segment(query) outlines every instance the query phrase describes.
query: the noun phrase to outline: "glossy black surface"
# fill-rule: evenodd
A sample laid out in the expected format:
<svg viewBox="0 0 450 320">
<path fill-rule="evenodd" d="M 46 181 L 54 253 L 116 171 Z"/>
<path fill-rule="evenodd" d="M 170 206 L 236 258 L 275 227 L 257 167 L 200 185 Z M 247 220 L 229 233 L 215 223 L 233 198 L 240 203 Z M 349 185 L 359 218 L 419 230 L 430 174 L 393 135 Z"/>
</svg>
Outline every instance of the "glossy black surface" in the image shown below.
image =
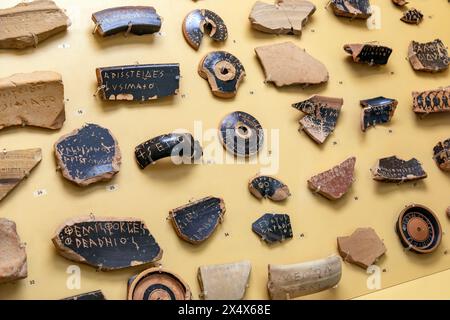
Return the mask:
<svg viewBox="0 0 450 320">
<path fill-rule="evenodd" d="M 414 106 L 413 110 L 417 113 L 425 113 L 446 112 L 450 112 L 450 88 L 442 89 L 427 91 L 414 94 Z"/>
<path fill-rule="evenodd" d="M 358 54 L 357 59 L 358 62 L 365 63 L 372 65 L 386 65 L 392 52 L 392 49 L 384 46 L 368 45 L 364 45 L 360 53 Z M 350 53 L 352 51 L 345 50 Z"/>
<path fill-rule="evenodd" d="M 278 190 L 284 187 L 286 187 L 287 186 L 280 181 L 274 178 L 267 176 L 259 176 L 255 178 L 251 181 L 251 183 L 252 187 L 258 191 L 261 196 L 261 197 L 265 198 L 272 197 L 275 193 Z"/>
<path fill-rule="evenodd" d="M 403 21 L 407 23 L 416 24 L 417 24 L 421 22 L 423 18 L 423 14 L 419 11 L 416 9 L 411 9 L 407 11 L 406 11 L 401 19 Z"/>
<path fill-rule="evenodd" d="M 370 13 L 370 5 L 369 0 L 332 0 L 331 3 L 339 10 L 347 13 L 350 15 L 353 8 L 358 10 L 363 14 L 369 15 Z"/>
<path fill-rule="evenodd" d="M 262 238 L 266 242 L 270 244 L 277 242 L 282 242 L 293 237 L 292 227 L 291 227 L 289 215 L 285 214 L 273 214 L 267 213 L 260 218 L 252 224 L 252 230 Z"/>
<path fill-rule="evenodd" d="M 395 111 L 397 104 L 397 100 L 381 97 L 376 97 L 378 98 L 369 99 L 361 101 L 361 105 L 364 107 L 363 112 L 363 128 L 364 130 L 371 126 L 375 126 L 377 124 L 381 124 L 389 122 L 394 111 Z"/>
<path fill-rule="evenodd" d="M 98 291 L 94 291 L 78 295 L 62 299 L 63 300 L 106 300 L 106 299 L 102 291 L 100 290 L 96 290 Z"/>
<path fill-rule="evenodd" d="M 449 171 L 450 169 L 450 138 L 442 142 L 440 142 L 433 148 L 433 152 L 434 156 L 433 157 L 438 165 L 442 168 L 444 167 L 448 168 Z"/>
<path fill-rule="evenodd" d="M 197 9 L 188 14 L 185 19 L 183 28 L 185 36 L 190 45 L 196 49 L 198 49 L 201 44 L 204 33 L 208 34 L 213 40 L 218 41 L 224 41 L 228 38 L 228 33 L 227 28 L 222 18 L 215 13 L 209 10 L 203 9 Z M 204 31 L 204 26 L 208 27 L 215 26 L 215 32 L 211 36 L 209 32 Z"/>
<path fill-rule="evenodd" d="M 401 160 L 394 156 L 385 158 L 379 160 L 377 171 L 377 175 L 387 180 L 397 181 L 414 180 L 420 178 L 426 178 L 427 174 L 423 169 L 420 163 L 417 159 L 413 158 L 407 161 Z"/>
</svg>

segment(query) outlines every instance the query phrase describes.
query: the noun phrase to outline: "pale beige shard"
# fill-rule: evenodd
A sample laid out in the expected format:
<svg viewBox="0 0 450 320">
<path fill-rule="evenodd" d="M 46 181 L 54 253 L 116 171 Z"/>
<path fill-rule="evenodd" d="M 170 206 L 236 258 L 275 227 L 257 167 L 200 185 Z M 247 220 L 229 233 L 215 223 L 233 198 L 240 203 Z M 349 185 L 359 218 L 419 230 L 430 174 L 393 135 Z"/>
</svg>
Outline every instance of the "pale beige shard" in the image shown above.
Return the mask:
<svg viewBox="0 0 450 320">
<path fill-rule="evenodd" d="M 299 84 L 306 85 L 323 83 L 328 81 L 329 77 L 328 71 L 322 63 L 311 56 L 303 49 L 296 46 L 291 42 L 286 42 L 278 44 L 254 48 L 263 68 L 267 82 L 273 82 L 277 87 Z"/>
<path fill-rule="evenodd" d="M 22 49 L 27 47 L 36 46 L 41 42 L 58 33 L 65 31 L 70 25 L 70 20 L 64 12 L 53 1 L 45 0 L 37 0 L 28 3 L 22 2 L 14 7 L 0 10 L 0 48 L 7 49 Z"/>
<path fill-rule="evenodd" d="M 15 74 L 6 78 L 0 79 L 0 129 L 12 126 L 32 126 L 53 129 L 60 129 L 65 121 L 64 88 L 61 75 L 59 73 L 48 71 L 36 71 L 38 72 Z"/>
<path fill-rule="evenodd" d="M 0 284 L 26 278 L 27 276 L 27 258 L 25 248 L 21 243 L 18 233 L 17 235 L 16 225 L 14 222 L 4 218 L 0 218 Z"/>
<path fill-rule="evenodd" d="M 269 295 L 272 300 L 287 300 L 315 293 L 332 288 L 338 284 L 341 278 L 342 268 L 341 258 L 336 255 L 334 255 L 324 259 L 289 265 L 269 265 L 268 276 L 269 276 L 268 287 Z"/>
<path fill-rule="evenodd" d="M 315 12 L 316 8 L 314 4 L 308 1 L 300 0 L 278 0 L 273 4 L 257 1 L 253 7 L 249 17 L 252 27 L 257 30 L 268 33 L 279 34 L 288 34 L 301 35 L 303 26 L 307 23 L 310 16 Z"/>
<path fill-rule="evenodd" d="M 202 297 L 206 300 L 243 300 L 249 281 L 251 269 L 251 263 L 248 261 L 241 261 L 241 262 L 226 264 L 201 266 L 198 270 L 198 279 L 202 293 Z"/>
<path fill-rule="evenodd" d="M 386 252 L 386 248 L 383 242 L 372 228 L 357 228 L 351 236 L 339 237 L 337 238 L 338 250 L 343 260 L 357 265 L 365 269 L 372 265 Z"/>
<path fill-rule="evenodd" d="M 31 170 L 42 160 L 42 153 L 41 149 L 37 148 L 36 149 L 16 150 L 17 151 L 0 152 L 0 201 L 7 196 L 9 192 L 13 189 L 24 179 L 29 176 Z"/>
</svg>

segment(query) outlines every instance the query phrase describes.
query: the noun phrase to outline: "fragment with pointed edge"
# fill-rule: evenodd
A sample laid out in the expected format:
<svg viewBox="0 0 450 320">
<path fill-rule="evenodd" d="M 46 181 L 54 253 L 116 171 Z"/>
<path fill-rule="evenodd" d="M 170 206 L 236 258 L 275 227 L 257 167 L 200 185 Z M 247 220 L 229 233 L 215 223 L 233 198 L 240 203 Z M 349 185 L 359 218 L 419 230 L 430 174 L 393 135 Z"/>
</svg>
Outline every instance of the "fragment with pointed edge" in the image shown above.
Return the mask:
<svg viewBox="0 0 450 320">
<path fill-rule="evenodd" d="M 368 19 L 371 15 L 370 3 L 369 0 L 331 0 L 330 5 L 335 15 L 338 16 L 360 19 Z"/>
<path fill-rule="evenodd" d="M 404 12 L 402 17 L 400 20 L 406 23 L 411 24 L 419 24 L 423 19 L 424 15 L 418 10 L 414 8 L 413 8 L 409 10 L 405 12 Z"/>
<path fill-rule="evenodd" d="M 371 170 L 373 179 L 375 180 L 389 182 L 401 182 L 418 180 L 427 178 L 427 174 L 422 167 L 421 163 L 417 159 L 413 158 L 407 161 L 400 159 L 395 156 L 379 159 L 376 164 Z"/>
<path fill-rule="evenodd" d="M 21 242 L 20 238 L 17 232 L 16 225 L 14 222 L 4 218 L 0 218 L 0 270 L 0 284 L 18 280 L 26 278 L 28 274 L 27 269 L 27 257 L 25 249 Z"/>
<path fill-rule="evenodd" d="M 283 242 L 293 237 L 293 234 L 289 215 L 285 214 L 278 214 L 266 213 L 252 224 L 252 230 L 264 241 L 269 244 L 272 244 L 278 242 Z"/>
</svg>

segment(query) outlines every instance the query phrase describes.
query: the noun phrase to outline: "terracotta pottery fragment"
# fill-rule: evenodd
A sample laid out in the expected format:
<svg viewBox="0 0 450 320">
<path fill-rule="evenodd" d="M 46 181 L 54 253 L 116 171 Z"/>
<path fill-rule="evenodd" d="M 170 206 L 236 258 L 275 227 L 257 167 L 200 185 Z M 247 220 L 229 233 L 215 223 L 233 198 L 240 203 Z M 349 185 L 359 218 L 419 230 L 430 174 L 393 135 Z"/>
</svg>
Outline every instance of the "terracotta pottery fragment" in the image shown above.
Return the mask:
<svg viewBox="0 0 450 320">
<path fill-rule="evenodd" d="M 21 182 L 30 175 L 31 171 L 39 164 L 42 158 L 42 153 L 41 149 L 37 148 L 35 149 L 31 149 L 10 151 L 0 152 L 0 201 L 4 198 Z"/>
<path fill-rule="evenodd" d="M 371 13 L 369 0 L 330 0 L 330 4 L 333 11 L 336 16 L 340 16 L 361 19 L 366 19 L 370 17 Z"/>
<path fill-rule="evenodd" d="M 248 186 L 250 193 L 254 196 L 259 199 L 268 198 L 274 201 L 282 201 L 286 199 L 291 195 L 288 186 L 281 181 L 275 178 L 268 176 L 262 175 L 258 175 L 250 180 Z"/>
<path fill-rule="evenodd" d="M 450 217 L 450 206 L 449 206 L 446 211 L 446 214 L 449 219 Z"/>
<path fill-rule="evenodd" d="M 367 64 L 371 66 L 376 65 L 386 65 L 392 52 L 392 49 L 388 47 L 369 44 L 344 44 L 344 49 L 347 53 L 351 55 L 354 62 Z"/>
<path fill-rule="evenodd" d="M 130 278 L 128 282 L 128 287 L 127 300 L 192 300 L 192 294 L 188 285 L 177 275 L 161 268 L 150 268 L 137 275 Z"/>
<path fill-rule="evenodd" d="M 135 65 L 108 67 L 97 68 L 96 71 L 98 86 L 100 97 L 104 100 L 117 100 L 140 101 L 154 100 L 179 94 L 179 89 L 180 71 L 179 64 L 149 64 L 147 65 Z"/>
<path fill-rule="evenodd" d="M 200 46 L 205 32 L 212 40 L 219 42 L 224 42 L 228 37 L 228 33 L 226 25 L 221 17 L 212 11 L 205 9 L 196 9 L 188 14 L 185 18 L 182 27 L 184 38 L 193 49 L 198 50 Z"/>
<path fill-rule="evenodd" d="M 27 278 L 27 258 L 25 248 L 21 243 L 19 235 L 17 234 L 16 225 L 14 222 L 4 218 L 0 218 L 0 284 Z"/>
<path fill-rule="evenodd" d="M 251 269 L 251 265 L 250 261 L 242 261 L 234 263 L 215 265 L 210 265 L 200 266 L 198 269 L 198 279 L 201 291 L 201 297 L 205 300 L 242 300 L 244 297 L 250 277 Z"/>
<path fill-rule="evenodd" d="M 450 112 L 450 85 L 449 87 L 432 90 L 425 91 L 421 92 L 412 92 L 413 100 L 413 111 L 418 114 L 440 113 L 443 112 Z"/>
<path fill-rule="evenodd" d="M 324 259 L 289 265 L 274 265 L 270 264 L 268 267 L 268 289 L 271 300 L 288 300 L 303 296 L 312 294 L 329 289 L 337 285 L 341 279 L 342 265 L 340 257 L 335 255 Z"/>
<path fill-rule="evenodd" d="M 440 142 L 439 141 L 433 149 L 433 157 L 436 163 L 439 167 L 441 170 L 450 172 L 450 138 L 444 141 Z"/>
<path fill-rule="evenodd" d="M 62 299 L 63 300 L 106 300 L 106 299 L 102 291 L 100 290 L 96 290 L 98 291 L 94 291 L 77 295 L 69 297 Z"/>
<path fill-rule="evenodd" d="M 338 249 L 339 253 L 343 260 L 359 266 L 365 269 L 372 265 L 386 252 L 386 248 L 382 240 L 379 238 L 374 229 L 370 228 L 358 228 L 353 232 L 351 236 L 338 237 L 337 239 Z"/>
<path fill-rule="evenodd" d="M 73 261 L 83 263 L 105 271 L 114 270 L 153 263 L 161 259 L 163 252 L 143 221 L 135 218 L 89 217 L 79 217 L 81 218 L 71 219 L 66 221 L 58 228 L 52 241 L 61 256 Z"/>
<path fill-rule="evenodd" d="M 324 83 L 328 81 L 329 77 L 328 71 L 322 63 L 311 56 L 305 50 L 298 47 L 291 42 L 285 42 L 279 44 L 263 46 L 255 48 L 255 51 L 263 68 L 267 82 L 272 82 L 278 87 L 298 84 L 307 85 Z"/>
<path fill-rule="evenodd" d="M 64 88 L 61 75 L 55 72 L 45 71 L 39 71 L 39 72 L 16 74 L 6 78 L 0 79 L 0 118 L 0 129 L 12 126 L 32 126 L 50 129 L 60 129 L 65 121 Z"/>
<path fill-rule="evenodd" d="M 96 26 L 95 30 L 100 36 L 105 37 L 122 32 L 131 33 L 137 35 L 151 34 L 160 31 L 162 22 L 160 17 L 156 12 L 155 8 L 150 6 L 125 6 L 121 7 L 118 7 L 106 9 L 95 13 L 92 15 L 92 19 Z"/>
<path fill-rule="evenodd" d="M 37 0 L 30 2 L 22 2 L 14 7 L 0 10 L 0 19 L 1 23 L 0 34 L 0 49 L 21 49 L 34 46 L 35 47 L 41 42 L 54 35 L 64 31 L 69 27 L 71 23 L 64 11 L 57 6 L 53 1 L 45 0 Z"/>
<path fill-rule="evenodd" d="M 213 233 L 221 222 L 226 211 L 223 199 L 212 197 L 207 197 L 172 210 L 168 213 L 178 237 L 192 244 L 200 244 L 209 238 Z"/>
<path fill-rule="evenodd" d="M 401 7 L 409 3 L 410 2 L 408 2 L 404 0 L 392 0 L 393 3 L 397 6 Z"/>
<path fill-rule="evenodd" d="M 161 159 L 169 157 L 177 164 L 180 160 L 183 163 L 192 163 L 201 158 L 203 152 L 199 142 L 193 138 L 193 136 L 189 133 L 171 133 L 158 136 L 147 141 L 139 145 L 135 148 L 135 157 L 140 168 L 143 169 L 149 165 L 152 164 Z"/>
<path fill-rule="evenodd" d="M 226 150 L 238 157 L 248 157 L 256 155 L 262 147 L 264 142 L 264 131 L 261 125 L 256 118 L 249 114 L 241 111 L 236 111 L 226 116 L 220 124 L 220 141 Z"/>
<path fill-rule="evenodd" d="M 331 169 L 314 176 L 308 180 L 308 186 L 311 190 L 320 194 L 330 200 L 336 200 L 342 197 L 350 188 L 354 181 L 354 170 L 356 161 L 356 157 L 350 157 L 340 164 L 336 166 Z"/>
<path fill-rule="evenodd" d="M 421 163 L 417 159 L 413 158 L 407 161 L 400 159 L 395 156 L 379 159 L 376 164 L 371 170 L 373 179 L 375 180 L 389 182 L 401 182 L 418 180 L 427 178 L 427 174 L 422 167 Z"/>
<path fill-rule="evenodd" d="M 236 95 L 239 85 L 246 75 L 244 67 L 237 57 L 236 57 L 230 53 L 223 51 L 214 51 L 206 55 L 200 62 L 198 68 L 198 73 L 203 79 L 207 80 L 211 88 L 212 93 L 216 96 L 222 98 L 232 98 Z"/>
<path fill-rule="evenodd" d="M 362 107 L 361 118 L 361 129 L 364 133 L 369 127 L 373 127 L 379 124 L 389 123 L 395 112 L 396 108 L 398 104 L 398 100 L 387 98 L 381 96 L 375 98 L 359 101 Z"/>
<path fill-rule="evenodd" d="M 341 98 L 326 97 L 324 96 L 314 95 L 306 100 L 294 104 L 291 106 L 305 113 L 305 116 L 300 119 L 300 129 L 305 131 L 316 143 L 322 144 L 334 130 L 343 104 L 343 99 Z"/>
<path fill-rule="evenodd" d="M 250 14 L 249 19 L 253 28 L 266 33 L 278 34 L 301 35 L 303 27 L 308 21 L 316 9 L 315 5 L 309 1 L 301 0 L 276 0 L 275 4 L 271 4 L 259 1 L 255 3 Z"/>
<path fill-rule="evenodd" d="M 403 15 L 400 20 L 406 23 L 411 24 L 418 24 L 422 21 L 424 16 L 423 15 L 420 11 L 414 8 L 411 9 L 403 13 Z"/>
<path fill-rule="evenodd" d="M 272 244 L 278 242 L 284 242 L 284 241 L 292 238 L 293 234 L 289 215 L 285 214 L 274 214 L 266 213 L 252 224 L 252 230 L 264 241 L 269 244 Z"/>
<path fill-rule="evenodd" d="M 408 250 L 421 254 L 430 253 L 436 250 L 441 243 L 442 233 L 442 229 L 439 221 L 436 215 L 428 208 L 422 205 L 411 204 L 413 205 L 406 206 L 399 215 L 396 225 L 396 231 L 403 246 Z"/>
<path fill-rule="evenodd" d="M 64 178 L 82 187 L 101 181 L 111 180 L 115 174 L 119 173 L 121 162 L 121 154 L 117 140 L 115 138 L 109 130 L 95 124 L 86 124 L 83 127 L 61 137 L 55 144 L 55 153 L 58 167 L 61 171 Z"/>
<path fill-rule="evenodd" d="M 410 43 L 408 51 L 408 56 L 410 63 L 414 70 L 418 71 L 433 72 L 440 72 L 448 69 L 449 63 L 448 52 L 446 47 L 443 42 L 439 39 L 435 39 L 434 41 L 426 43 L 421 43 L 414 41 Z"/>
</svg>

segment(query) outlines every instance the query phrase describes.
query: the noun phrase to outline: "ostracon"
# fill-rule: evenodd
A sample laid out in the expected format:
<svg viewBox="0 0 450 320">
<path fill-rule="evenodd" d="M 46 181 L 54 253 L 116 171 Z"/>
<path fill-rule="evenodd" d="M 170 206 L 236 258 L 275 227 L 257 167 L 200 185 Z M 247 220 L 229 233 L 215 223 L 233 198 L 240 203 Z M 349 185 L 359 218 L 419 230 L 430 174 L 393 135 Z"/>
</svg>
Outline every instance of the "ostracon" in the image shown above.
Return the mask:
<svg viewBox="0 0 450 320">
<path fill-rule="evenodd" d="M 400 20 L 406 23 L 413 24 L 419 24 L 423 19 L 423 14 L 418 10 L 414 8 L 411 9 L 403 13 L 403 15 Z"/>
<path fill-rule="evenodd" d="M 441 243 L 442 233 L 442 229 L 439 221 L 436 215 L 428 208 L 422 205 L 411 204 L 413 205 L 406 206 L 399 215 L 396 225 L 396 231 L 403 246 L 408 250 L 421 254 L 430 253 L 436 250 Z"/>
<path fill-rule="evenodd" d="M 24 74 L 16 74 L 6 78 L 0 79 L 0 120 L 0 129 L 12 126 L 32 126 L 50 129 L 60 129 L 65 121 L 64 88 L 61 75 L 55 72 L 43 71 Z"/>
<path fill-rule="evenodd" d="M 443 112 L 450 112 L 450 85 L 449 87 L 432 90 L 425 91 L 421 92 L 412 92 L 413 100 L 413 111 L 418 114 L 440 113 Z"/>
<path fill-rule="evenodd" d="M 198 270 L 198 279 L 201 291 L 201 297 L 205 300 L 243 300 L 249 282 L 251 270 L 251 265 L 250 261 L 242 261 L 240 262 L 225 264 L 200 266 Z"/>
<path fill-rule="evenodd" d="M 70 260 L 86 264 L 105 271 L 114 270 L 153 263 L 161 259 L 163 252 L 143 221 L 134 218 L 81 217 L 65 221 L 57 230 L 52 240 L 60 255 Z"/>
<path fill-rule="evenodd" d="M 446 140 L 445 141 L 439 142 L 436 145 L 433 149 L 433 157 L 436 163 L 442 171 L 450 171 L 450 138 Z"/>
<path fill-rule="evenodd" d="M 269 244 L 272 244 L 278 242 L 284 242 L 284 241 L 292 238 L 293 234 L 289 215 L 285 214 L 274 214 L 266 213 L 252 224 L 252 230 L 264 241 Z"/>
<path fill-rule="evenodd" d="M 237 57 L 236 57 L 230 53 L 223 51 L 215 51 L 206 55 L 200 62 L 198 68 L 198 72 L 201 77 L 208 81 L 212 92 L 216 96 L 222 98 L 232 98 L 236 95 L 239 85 L 246 75 L 244 67 Z"/>
<path fill-rule="evenodd" d="M 364 63 L 370 65 L 386 65 L 392 52 L 392 49 L 388 47 L 368 44 L 344 44 L 344 49 L 347 53 L 351 55 L 354 62 L 360 63 Z"/>
<path fill-rule="evenodd" d="M 222 18 L 214 12 L 206 9 L 196 9 L 188 14 L 184 19 L 182 27 L 184 37 L 190 46 L 197 51 L 200 46 L 205 33 L 213 40 L 219 42 L 224 42 L 228 36 L 228 30 Z"/>
<path fill-rule="evenodd" d="M 154 100 L 179 94 L 179 89 L 180 71 L 179 64 L 148 64 L 146 65 L 135 65 L 108 67 L 97 68 L 96 71 L 99 94 L 103 100 L 116 100 L 141 101 Z"/>
<path fill-rule="evenodd" d="M 446 214 L 449 219 L 450 217 L 450 206 L 449 206 L 446 211 Z"/>
<path fill-rule="evenodd" d="M 449 63 L 448 52 L 446 47 L 443 42 L 439 39 L 435 39 L 434 41 L 425 43 L 421 43 L 414 41 L 410 43 L 408 51 L 408 56 L 410 63 L 414 70 L 418 71 L 433 72 L 440 72 L 448 69 Z"/>
<path fill-rule="evenodd" d="M 4 152 L 0 152 L 0 201 L 4 198 L 18 185 L 26 178 L 30 175 L 31 171 L 39 164 L 42 158 L 42 153 L 41 149 L 38 148 L 34 149 L 19 150 Z"/>
<path fill-rule="evenodd" d="M 209 238 L 222 220 L 225 213 L 225 205 L 223 199 L 212 197 L 207 197 L 172 210 L 168 213 L 178 237 L 192 244 L 200 244 Z"/>
<path fill-rule="evenodd" d="M 0 10 L 0 19 L 2 27 L 0 29 L 0 49 L 22 49 L 28 47 L 35 46 L 54 35 L 66 30 L 71 24 L 70 20 L 67 16 L 53 1 L 45 0 L 36 0 L 28 3 L 24 2 L 20 3 L 14 7 Z"/>
<path fill-rule="evenodd" d="M 361 118 L 361 129 L 364 133 L 369 127 L 373 127 L 379 124 L 389 123 L 395 112 L 398 103 L 397 100 L 383 97 L 380 96 L 375 98 L 359 101 L 362 107 Z"/>
<path fill-rule="evenodd" d="M 253 28 L 266 33 L 278 34 L 301 35 L 303 27 L 308 21 L 316 9 L 315 5 L 309 1 L 301 0 L 276 0 L 274 4 L 269 4 L 264 2 L 258 1 L 255 3 L 250 14 L 249 19 Z"/>
<path fill-rule="evenodd" d="M 192 294 L 188 285 L 177 275 L 161 268 L 150 268 L 137 275 L 130 278 L 128 282 L 128 290 L 127 299 L 130 300 L 192 300 Z"/>
<path fill-rule="evenodd" d="M 0 245 L 1 243 L 0 252 L 0 284 L 3 283 L 19 280 L 27 277 L 27 258 L 25 249 L 21 242 L 18 233 L 17 235 L 16 225 L 14 222 L 4 218 L 0 218 Z"/>
<path fill-rule="evenodd" d="M 288 300 L 303 296 L 312 294 L 329 289 L 337 285 L 341 279 L 342 267 L 340 257 L 335 255 L 324 259 L 289 265 L 277 265 L 269 264 L 268 269 L 268 289 L 271 300 Z"/>
<path fill-rule="evenodd" d="M 298 47 L 291 42 L 286 42 L 278 44 L 263 46 L 254 49 L 264 70 L 266 82 L 272 82 L 278 87 L 298 84 L 305 85 L 320 84 L 328 81 L 329 77 L 328 71 L 322 63 L 311 56 L 305 50 Z"/>
<path fill-rule="evenodd" d="M 336 200 L 342 197 L 350 188 L 354 181 L 354 171 L 356 159 L 355 157 L 350 157 L 340 164 L 336 166 L 331 169 L 314 176 L 308 180 L 308 186 L 311 190 L 320 194 L 330 200 Z"/>
<path fill-rule="evenodd" d="M 409 3 L 410 2 L 408 2 L 404 0 L 392 0 L 393 3 L 397 6 L 401 7 Z"/>
<path fill-rule="evenodd" d="M 275 178 L 268 176 L 262 175 L 258 175 L 250 180 L 248 186 L 250 193 L 254 196 L 259 199 L 268 198 L 274 201 L 282 201 L 288 198 L 291 194 L 287 185 L 286 185 L 281 181 Z"/>
<path fill-rule="evenodd" d="M 94 291 L 77 295 L 69 297 L 62 299 L 63 300 L 83 300 L 81 301 L 88 300 L 106 300 L 106 299 L 102 291 L 100 290 L 96 290 L 98 291 Z"/>
<path fill-rule="evenodd" d="M 337 98 L 314 95 L 308 99 L 292 105 L 295 108 L 305 113 L 305 116 L 300 119 L 300 129 L 305 131 L 316 143 L 322 144 L 334 130 L 343 104 L 343 98 Z"/>
<path fill-rule="evenodd" d="M 61 137 L 55 144 L 55 153 L 58 167 L 61 171 L 64 178 L 82 187 L 101 181 L 106 181 L 112 179 L 114 175 L 119 172 L 121 163 L 121 153 L 117 141 L 109 130 L 95 124 L 86 124 L 85 126 Z"/>
<path fill-rule="evenodd" d="M 337 239 L 338 249 L 339 253 L 343 260 L 359 266 L 365 269 L 372 265 L 386 252 L 386 248 L 382 240 L 379 238 L 374 229 L 370 228 L 358 228 L 353 232 L 351 236 L 338 237 Z"/>
<path fill-rule="evenodd" d="M 150 6 L 125 6 L 121 7 L 118 7 L 106 9 L 95 13 L 92 15 L 92 19 L 96 26 L 95 30 L 100 36 L 105 37 L 122 32 L 131 33 L 137 35 L 151 34 L 160 31 L 162 22 L 160 17 L 156 12 L 155 8 Z"/>
<path fill-rule="evenodd" d="M 333 11 L 336 16 L 340 16 L 361 19 L 366 19 L 370 17 L 371 13 L 369 0 L 330 0 L 330 4 Z"/>
<path fill-rule="evenodd" d="M 412 181 L 416 180 L 425 179 L 427 175 L 423 168 L 421 164 L 417 159 L 413 158 L 407 161 L 400 159 L 395 156 L 379 159 L 376 164 L 371 170 L 373 179 L 378 181 L 395 182 L 399 182 Z"/>
</svg>

